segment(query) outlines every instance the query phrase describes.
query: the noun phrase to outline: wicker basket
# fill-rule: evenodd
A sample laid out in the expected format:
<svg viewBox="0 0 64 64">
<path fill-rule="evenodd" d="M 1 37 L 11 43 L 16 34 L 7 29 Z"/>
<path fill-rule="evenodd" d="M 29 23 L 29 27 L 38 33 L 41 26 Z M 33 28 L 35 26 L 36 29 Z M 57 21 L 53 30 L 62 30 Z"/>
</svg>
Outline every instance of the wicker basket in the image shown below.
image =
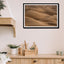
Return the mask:
<svg viewBox="0 0 64 64">
<path fill-rule="evenodd" d="M 28 56 L 33 55 L 37 55 L 38 53 L 38 48 L 35 48 L 35 50 L 31 50 L 25 49 L 25 56 L 30 55 Z"/>
</svg>

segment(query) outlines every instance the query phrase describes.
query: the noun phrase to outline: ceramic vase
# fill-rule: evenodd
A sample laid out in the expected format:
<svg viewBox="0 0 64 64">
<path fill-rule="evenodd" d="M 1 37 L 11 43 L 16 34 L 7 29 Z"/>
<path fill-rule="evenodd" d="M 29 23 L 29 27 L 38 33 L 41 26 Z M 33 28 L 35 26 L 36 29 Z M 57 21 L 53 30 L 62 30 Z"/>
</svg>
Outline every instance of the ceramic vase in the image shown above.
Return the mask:
<svg viewBox="0 0 64 64">
<path fill-rule="evenodd" d="M 11 49 L 11 54 L 17 54 L 17 48 L 13 48 L 15 49 Z"/>
</svg>

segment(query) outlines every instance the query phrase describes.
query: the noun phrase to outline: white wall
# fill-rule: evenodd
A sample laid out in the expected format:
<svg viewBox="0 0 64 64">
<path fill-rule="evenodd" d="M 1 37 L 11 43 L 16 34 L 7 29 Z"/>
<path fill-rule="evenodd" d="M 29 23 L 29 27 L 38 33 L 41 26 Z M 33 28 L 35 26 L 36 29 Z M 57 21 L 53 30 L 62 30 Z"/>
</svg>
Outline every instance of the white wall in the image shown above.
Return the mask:
<svg viewBox="0 0 64 64">
<path fill-rule="evenodd" d="M 9 6 L 12 13 L 16 21 L 16 38 L 13 37 L 13 29 L 10 27 L 0 27 L 0 51 L 8 51 L 7 44 L 18 44 L 18 45 L 24 42 L 25 39 L 28 43 L 33 44 L 31 43 L 35 41 L 39 49 L 39 54 L 46 53 L 46 54 L 49 53 L 55 53 L 57 49 L 58 50 L 63 50 L 64 52 L 64 11 L 63 13 L 64 9 L 64 5 L 62 4 L 64 4 L 64 0 L 7 0 L 8 2 L 8 6 Z M 23 29 L 23 3 L 27 3 L 25 2 L 29 3 L 33 3 L 31 2 L 36 3 L 59 3 L 60 5 L 60 19 L 59 17 L 60 21 L 59 24 L 60 22 L 60 28 L 58 29 Z M 6 15 L 7 17 L 7 14 Z"/>
</svg>

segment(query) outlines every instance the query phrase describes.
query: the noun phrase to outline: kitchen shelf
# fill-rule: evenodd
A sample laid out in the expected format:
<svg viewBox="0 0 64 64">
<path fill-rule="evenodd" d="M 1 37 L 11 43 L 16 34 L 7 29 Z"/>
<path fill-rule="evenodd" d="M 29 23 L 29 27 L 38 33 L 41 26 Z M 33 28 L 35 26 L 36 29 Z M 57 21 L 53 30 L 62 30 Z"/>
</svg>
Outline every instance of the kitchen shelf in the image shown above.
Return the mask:
<svg viewBox="0 0 64 64">
<path fill-rule="evenodd" d="M 15 27 L 16 21 L 12 18 L 0 18 L 0 26 L 9 26 L 13 27 L 14 37 L 16 37 L 16 32 Z"/>
</svg>

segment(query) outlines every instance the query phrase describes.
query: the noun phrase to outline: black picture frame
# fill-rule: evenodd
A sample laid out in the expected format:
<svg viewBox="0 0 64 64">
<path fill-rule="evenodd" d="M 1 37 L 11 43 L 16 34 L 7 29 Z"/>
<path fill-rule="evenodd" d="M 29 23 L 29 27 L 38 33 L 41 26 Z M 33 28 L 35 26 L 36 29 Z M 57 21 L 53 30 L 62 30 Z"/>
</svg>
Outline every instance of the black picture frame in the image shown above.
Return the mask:
<svg viewBox="0 0 64 64">
<path fill-rule="evenodd" d="M 59 3 L 23 3 L 23 28 L 26 29 L 59 29 Z M 57 5 L 57 26 L 53 26 L 53 27 L 48 26 L 46 27 L 47 26 L 42 27 L 44 26 L 38 27 L 40 26 L 37 27 L 33 26 L 35 27 L 31 26 L 25 26 L 25 5 L 38 5 L 36 4 L 41 5 L 41 4 L 44 5 Z"/>
</svg>

